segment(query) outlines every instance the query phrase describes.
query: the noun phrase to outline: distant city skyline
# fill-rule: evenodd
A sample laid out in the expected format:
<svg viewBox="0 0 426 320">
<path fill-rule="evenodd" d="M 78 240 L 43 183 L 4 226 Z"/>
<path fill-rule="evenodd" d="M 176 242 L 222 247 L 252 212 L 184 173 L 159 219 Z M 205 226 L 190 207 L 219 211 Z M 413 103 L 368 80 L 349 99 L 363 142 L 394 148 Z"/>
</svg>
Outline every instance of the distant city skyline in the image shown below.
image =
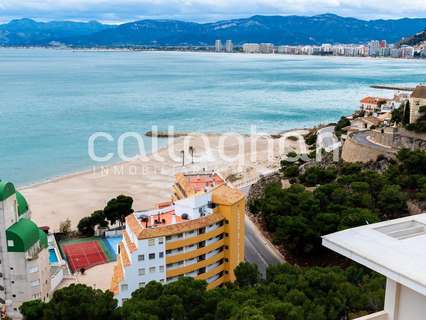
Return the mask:
<svg viewBox="0 0 426 320">
<path fill-rule="evenodd" d="M 333 13 L 338 15 L 363 19 L 372 19 L 387 18 L 392 19 L 406 17 L 426 17 L 426 2 L 421 0 L 415 0 L 408 2 L 401 0 L 378 0 L 374 1 L 360 0 L 356 1 L 344 0 L 246 0 L 243 7 L 240 0 L 158 0 L 154 1 L 140 0 L 0 0 L 0 22 L 4 23 L 17 18 L 30 18 L 42 21 L 61 20 L 68 20 L 81 21 L 96 20 L 106 23 L 120 23 L 143 19 L 175 19 L 198 22 L 210 22 L 223 19 L 240 18 L 258 14 L 265 15 L 316 15 L 326 13 Z"/>
</svg>

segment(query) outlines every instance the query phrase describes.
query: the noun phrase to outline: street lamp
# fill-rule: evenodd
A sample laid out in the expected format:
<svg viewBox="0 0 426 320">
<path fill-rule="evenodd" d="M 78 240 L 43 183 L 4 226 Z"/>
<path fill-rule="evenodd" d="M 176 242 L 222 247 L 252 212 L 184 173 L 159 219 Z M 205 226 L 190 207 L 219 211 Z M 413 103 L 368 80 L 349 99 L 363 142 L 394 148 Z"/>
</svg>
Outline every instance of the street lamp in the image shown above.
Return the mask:
<svg viewBox="0 0 426 320">
<path fill-rule="evenodd" d="M 193 146 L 190 146 L 189 149 L 189 151 L 191 155 L 192 161 L 192 165 L 194 162 L 194 150 L 195 150 Z"/>
<path fill-rule="evenodd" d="M 180 151 L 182 155 L 182 165 L 184 168 L 185 164 L 185 151 L 183 150 Z"/>
</svg>

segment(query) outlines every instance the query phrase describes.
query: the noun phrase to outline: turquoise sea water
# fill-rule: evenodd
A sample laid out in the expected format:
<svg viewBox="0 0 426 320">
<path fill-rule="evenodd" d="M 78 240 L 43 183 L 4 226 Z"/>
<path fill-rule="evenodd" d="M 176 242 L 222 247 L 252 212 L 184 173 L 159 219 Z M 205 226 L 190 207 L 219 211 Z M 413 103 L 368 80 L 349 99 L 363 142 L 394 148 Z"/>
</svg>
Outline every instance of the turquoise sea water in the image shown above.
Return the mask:
<svg viewBox="0 0 426 320">
<path fill-rule="evenodd" d="M 249 132 L 251 125 L 256 125 L 258 131 L 275 132 L 292 128 L 308 127 L 320 123 L 334 121 L 358 107 L 358 102 L 365 94 L 381 94 L 368 85 L 385 83 L 412 84 L 426 81 L 426 61 L 382 60 L 351 58 L 196 53 L 162 52 L 75 52 L 68 50 L 25 49 L 0 49 L 0 178 L 10 180 L 21 185 L 89 168 L 94 164 L 87 154 L 87 139 L 95 131 L 108 131 L 116 140 L 121 133 L 129 131 L 143 133 L 155 125 L 164 130 L 169 124 L 182 131 Z M 117 144 L 104 142 L 97 149 L 101 155 L 115 150 Z M 130 156 L 136 152 L 136 146 L 129 141 L 125 149 Z M 148 147 L 150 139 L 144 139 Z"/>
</svg>

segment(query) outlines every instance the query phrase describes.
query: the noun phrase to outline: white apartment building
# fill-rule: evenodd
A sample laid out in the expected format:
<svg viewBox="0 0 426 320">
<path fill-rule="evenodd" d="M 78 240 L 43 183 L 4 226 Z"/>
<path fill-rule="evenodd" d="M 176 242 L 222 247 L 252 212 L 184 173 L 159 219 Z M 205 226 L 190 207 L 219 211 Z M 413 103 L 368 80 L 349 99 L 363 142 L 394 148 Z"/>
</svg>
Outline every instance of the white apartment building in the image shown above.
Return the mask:
<svg viewBox="0 0 426 320">
<path fill-rule="evenodd" d="M 271 43 L 262 43 L 259 45 L 259 49 L 260 53 L 268 54 L 273 53 L 274 53 L 274 45 Z"/>
<path fill-rule="evenodd" d="M 215 51 L 217 52 L 221 52 L 223 49 L 222 45 L 222 41 L 220 40 L 216 40 L 215 43 Z"/>
<path fill-rule="evenodd" d="M 234 48 L 232 40 L 226 40 L 225 47 L 225 51 L 228 53 L 232 53 Z"/>
<path fill-rule="evenodd" d="M 5 181 L 0 181 L 0 246 L 2 249 L 0 253 L 0 303 L 5 313 L 12 319 L 20 319 L 21 317 L 18 308 L 24 302 L 35 299 L 39 299 L 45 302 L 49 297 L 50 285 L 50 270 L 47 246 L 47 235 L 30 220 L 30 212 L 27 203 L 22 195 L 18 192 L 16 192 L 13 184 Z"/>
<path fill-rule="evenodd" d="M 243 52 L 246 53 L 260 53 L 260 45 L 256 43 L 246 43 L 244 44 L 243 45 Z"/>
<path fill-rule="evenodd" d="M 367 225 L 334 233 L 323 237 L 323 245 L 332 250 L 383 275 L 387 278 L 384 311 L 356 319 L 357 320 L 426 320 L 426 214 L 422 214 L 404 218 Z"/>
</svg>

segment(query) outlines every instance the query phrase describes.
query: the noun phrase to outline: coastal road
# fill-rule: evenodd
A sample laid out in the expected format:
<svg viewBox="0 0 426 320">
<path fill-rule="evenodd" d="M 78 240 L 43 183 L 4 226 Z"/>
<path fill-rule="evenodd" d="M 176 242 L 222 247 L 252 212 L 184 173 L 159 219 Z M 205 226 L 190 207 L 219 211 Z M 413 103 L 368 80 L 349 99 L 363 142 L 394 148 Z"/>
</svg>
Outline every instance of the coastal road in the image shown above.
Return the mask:
<svg viewBox="0 0 426 320">
<path fill-rule="evenodd" d="M 281 254 L 278 251 L 262 234 L 255 224 L 246 216 L 245 219 L 245 257 L 246 261 L 256 264 L 260 273 L 261 273 L 262 277 L 266 277 L 266 270 L 269 265 L 284 263 L 285 261 Z M 251 185 L 247 185 L 239 189 L 247 195 L 250 189 Z"/>
<path fill-rule="evenodd" d="M 362 131 L 364 132 L 359 132 L 352 135 L 351 138 L 357 143 L 368 147 L 371 148 L 387 153 L 393 152 L 392 148 L 387 148 L 379 144 L 374 143 L 370 140 L 369 139 L 369 131 Z"/>
</svg>

